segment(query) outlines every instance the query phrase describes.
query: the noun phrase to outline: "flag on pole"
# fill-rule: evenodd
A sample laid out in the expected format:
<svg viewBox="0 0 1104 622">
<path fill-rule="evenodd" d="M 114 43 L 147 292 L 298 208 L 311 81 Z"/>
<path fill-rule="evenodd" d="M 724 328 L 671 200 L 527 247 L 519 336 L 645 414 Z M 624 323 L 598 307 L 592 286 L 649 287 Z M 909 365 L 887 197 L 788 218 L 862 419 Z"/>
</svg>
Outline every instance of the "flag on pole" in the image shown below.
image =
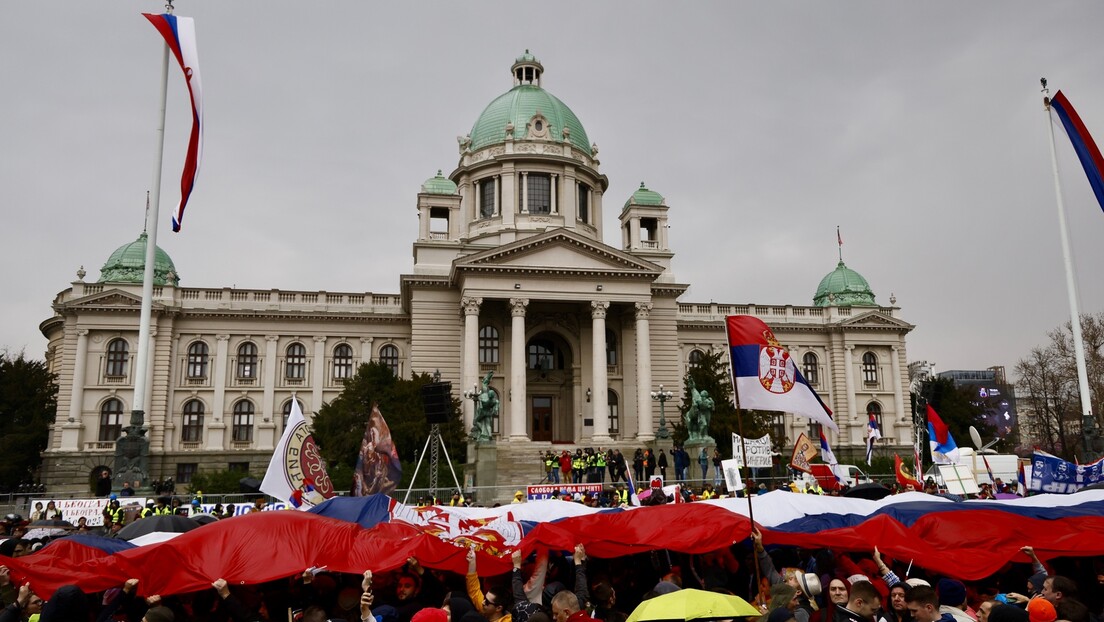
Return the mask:
<svg viewBox="0 0 1104 622">
<path fill-rule="evenodd" d="M 306 510 L 335 495 L 319 450 L 309 430 L 297 399 L 293 399 L 286 427 L 274 452 L 259 490 L 266 494 L 287 502 L 297 509 Z"/>
<path fill-rule="evenodd" d="M 402 477 L 402 468 L 400 458 L 390 433 L 389 428 L 376 403 L 372 409 L 362 442 L 353 478 L 353 496 L 366 496 L 379 493 L 388 494 L 394 491 Z"/>
<path fill-rule="evenodd" d="M 625 475 L 630 501 L 630 505 L 635 506 L 640 506 L 641 504 L 637 491 L 636 485 L 633 481 L 631 473 L 632 469 L 625 469 Z"/>
<path fill-rule="evenodd" d="M 192 192 L 199 169 L 203 150 L 203 105 L 202 88 L 193 19 L 167 14 L 158 15 L 143 13 L 144 17 L 159 31 L 181 68 L 185 78 L 190 97 L 193 121 L 181 181 L 181 196 L 180 201 L 172 216 L 172 228 L 174 232 L 179 232 L 184 211 Z"/>
<path fill-rule="evenodd" d="M 1079 116 L 1060 89 L 1050 101 L 1050 106 L 1057 114 L 1088 178 L 1090 185 L 1101 208 L 1104 209 L 1104 158 L 1084 124 Z"/>
<path fill-rule="evenodd" d="M 923 484 L 910 473 L 899 455 L 895 454 L 895 470 L 897 482 L 902 488 L 909 489 L 916 491 L 923 491 Z"/>
<path fill-rule="evenodd" d="M 801 375 L 786 349 L 778 342 L 772 331 L 764 322 L 753 316 L 739 315 L 726 317 L 727 335 L 730 348 L 734 388 L 738 394 L 741 406 L 746 408 L 787 412 L 806 417 L 832 430 L 838 430 L 830 410 Z"/>
<path fill-rule="evenodd" d="M 875 414 L 872 412 L 869 414 L 868 429 L 866 442 L 867 446 L 867 464 L 871 466 L 874 443 L 874 441 L 883 438 L 877 422 Z"/>
<path fill-rule="evenodd" d="M 948 428 L 929 403 L 927 410 L 928 424 L 927 424 L 930 446 L 934 464 L 955 464 L 959 462 L 959 449 Z"/>
<path fill-rule="evenodd" d="M 795 444 L 791 459 L 790 466 L 798 470 L 808 473 L 813 473 L 809 462 L 816 457 L 818 452 L 817 448 L 805 433 L 801 433 L 798 438 Z"/>
<path fill-rule="evenodd" d="M 840 468 L 837 460 L 828 442 L 827 438 L 821 430 L 820 437 L 820 450 L 823 461 L 830 466 L 830 468 L 838 482 L 842 482 L 843 478 L 840 473 Z"/>
<path fill-rule="evenodd" d="M 990 466 L 985 455 L 981 454 L 985 467 L 991 483 L 995 484 L 996 479 Z"/>
</svg>

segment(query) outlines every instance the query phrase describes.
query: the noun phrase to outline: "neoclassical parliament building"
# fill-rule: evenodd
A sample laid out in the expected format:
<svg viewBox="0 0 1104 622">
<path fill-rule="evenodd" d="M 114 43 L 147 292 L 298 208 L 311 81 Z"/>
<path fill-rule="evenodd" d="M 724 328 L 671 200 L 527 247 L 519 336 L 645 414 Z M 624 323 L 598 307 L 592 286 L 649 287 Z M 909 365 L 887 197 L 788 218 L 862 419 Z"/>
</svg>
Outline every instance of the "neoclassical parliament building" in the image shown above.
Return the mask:
<svg viewBox="0 0 1104 622">
<path fill-rule="evenodd" d="M 401 376 L 439 370 L 458 397 L 490 371 L 501 406 L 494 428 L 499 460 L 524 479 L 540 480 L 537 450 L 592 446 L 634 448 L 654 442 L 661 412 L 651 395 L 661 384 L 676 395 L 665 411 L 676 417 L 685 371 L 706 351 L 725 348 L 724 316 L 754 314 L 771 326 L 809 382 L 833 410 L 841 432 L 828 434 L 839 454 L 863 446 L 869 413 L 876 414 L 889 446 L 912 445 L 905 335 L 914 327 L 901 319 L 893 297 L 882 307 L 864 278 L 840 262 L 820 282 L 808 304 L 757 305 L 680 300 L 689 283 L 673 272 L 667 220 L 679 218 L 679 201 L 642 185 L 628 197 L 608 197 L 595 146 L 574 112 L 542 86 L 544 66 L 527 52 L 510 67 L 511 88 L 488 104 L 459 143 L 459 162 L 451 173 L 428 178 L 415 197 L 419 225 L 411 272 L 398 277 L 398 293 L 240 289 L 218 285 L 183 287 L 170 256 L 157 248 L 153 308 L 151 371 L 144 404 L 151 448 L 151 478 L 187 483 L 198 470 L 236 469 L 263 474 L 296 395 L 307 417 L 339 394 L 360 363 L 379 360 Z M 114 461 L 114 447 L 134 405 L 135 361 L 146 238 L 144 234 L 111 253 L 95 282 L 79 277 L 52 302 L 53 315 L 39 326 L 48 340 L 47 362 L 59 380 L 58 414 L 43 461 L 42 481 L 55 490 L 85 490 L 91 472 Z M 772 422 L 776 433 L 791 442 L 811 425 L 785 413 Z M 619 206 L 618 231 L 603 230 L 608 201 Z M 470 428 L 473 402 L 464 400 L 464 416 Z"/>
</svg>

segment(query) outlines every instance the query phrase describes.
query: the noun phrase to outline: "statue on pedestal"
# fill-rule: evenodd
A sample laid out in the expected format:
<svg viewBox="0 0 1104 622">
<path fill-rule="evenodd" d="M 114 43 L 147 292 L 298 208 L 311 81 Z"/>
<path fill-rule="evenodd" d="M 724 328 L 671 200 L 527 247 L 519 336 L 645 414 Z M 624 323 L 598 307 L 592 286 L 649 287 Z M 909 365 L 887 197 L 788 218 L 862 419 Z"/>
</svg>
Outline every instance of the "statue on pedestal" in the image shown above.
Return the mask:
<svg viewBox="0 0 1104 622">
<path fill-rule="evenodd" d="M 702 442 L 711 443 L 715 442 L 709 434 L 709 427 L 715 405 L 714 400 L 709 396 L 707 391 L 698 391 L 693 378 L 688 378 L 688 385 L 691 395 L 691 405 L 684 416 L 684 420 L 688 433 L 688 442 Z"/>
<path fill-rule="evenodd" d="M 475 410 L 471 435 L 472 439 L 476 442 L 492 442 L 492 424 L 499 411 L 499 400 L 496 393 L 489 385 L 494 372 L 488 372 L 481 382 L 481 390 L 475 400 Z"/>
</svg>

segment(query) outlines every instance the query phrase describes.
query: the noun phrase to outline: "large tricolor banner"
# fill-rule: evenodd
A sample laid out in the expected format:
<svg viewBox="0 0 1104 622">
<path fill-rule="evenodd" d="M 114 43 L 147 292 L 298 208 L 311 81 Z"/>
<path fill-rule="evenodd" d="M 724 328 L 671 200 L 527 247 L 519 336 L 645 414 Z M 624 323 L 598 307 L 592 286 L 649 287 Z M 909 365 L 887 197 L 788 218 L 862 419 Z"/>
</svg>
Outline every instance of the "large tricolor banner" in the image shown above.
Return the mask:
<svg viewBox="0 0 1104 622">
<path fill-rule="evenodd" d="M 193 121 L 181 179 L 181 195 L 179 203 L 173 214 L 172 228 L 175 233 L 180 231 L 183 214 L 193 189 L 200 166 L 203 148 L 203 95 L 196 42 L 194 22 L 192 18 L 180 17 L 170 14 L 143 14 L 162 36 L 175 57 L 182 70 L 190 97 Z"/>
<path fill-rule="evenodd" d="M 1104 209 L 1104 158 L 1101 154 L 1091 135 L 1079 116 L 1062 92 L 1058 91 L 1050 101 L 1051 107 L 1058 116 L 1071 142 L 1079 160 L 1088 178 L 1090 185 L 1101 208 Z"/>
<path fill-rule="evenodd" d="M 780 344 L 769 327 L 756 317 L 743 315 L 726 317 L 727 335 L 731 353 L 733 380 L 741 408 L 787 412 L 806 417 L 828 428 L 838 431 L 830 410 L 801 375 L 786 349 Z"/>
</svg>

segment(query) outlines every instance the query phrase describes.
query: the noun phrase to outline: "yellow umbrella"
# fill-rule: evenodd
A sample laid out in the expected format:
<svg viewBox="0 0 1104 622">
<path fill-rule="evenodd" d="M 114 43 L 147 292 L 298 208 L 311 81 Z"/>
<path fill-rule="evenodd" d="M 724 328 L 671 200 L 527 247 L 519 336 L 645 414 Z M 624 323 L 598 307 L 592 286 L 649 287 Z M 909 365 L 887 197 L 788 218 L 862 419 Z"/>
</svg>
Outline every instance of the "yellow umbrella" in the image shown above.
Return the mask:
<svg viewBox="0 0 1104 622">
<path fill-rule="evenodd" d="M 702 620 L 736 618 L 762 616 L 761 612 L 740 597 L 715 592 L 692 589 L 683 589 L 643 601 L 628 618 L 627 622 L 663 621 L 676 620 Z"/>
</svg>

